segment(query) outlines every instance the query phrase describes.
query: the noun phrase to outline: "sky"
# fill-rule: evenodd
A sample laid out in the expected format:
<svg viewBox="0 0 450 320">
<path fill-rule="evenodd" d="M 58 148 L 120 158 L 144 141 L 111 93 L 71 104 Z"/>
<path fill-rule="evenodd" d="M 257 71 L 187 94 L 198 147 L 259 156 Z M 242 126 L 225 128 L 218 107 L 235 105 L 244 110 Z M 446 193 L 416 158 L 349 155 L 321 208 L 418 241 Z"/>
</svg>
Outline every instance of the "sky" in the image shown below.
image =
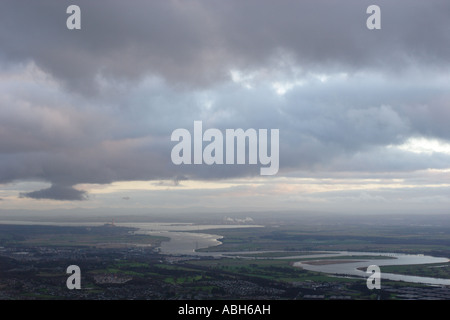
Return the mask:
<svg viewBox="0 0 450 320">
<path fill-rule="evenodd" d="M 0 214 L 16 210 L 28 210 L 37 214 L 49 210 L 114 208 L 128 212 L 169 208 L 182 212 L 198 208 L 205 210 L 322 210 L 332 212 L 391 212 L 448 213 L 450 196 L 450 2 L 446 0 L 369 0 L 280 0 L 231 0 L 99 1 L 1 0 L 0 5 Z M 193 133 L 193 121 L 202 121 L 204 129 L 279 129 L 279 171 L 273 176 L 260 176 L 260 165 L 176 165 L 171 162 L 172 132 L 182 127 Z M 81 10 L 81 30 L 69 30 L 66 25 L 68 5 L 77 4 Z M 377 4 L 381 10 L 381 30 L 369 30 L 366 25 L 368 6 Z"/>
</svg>

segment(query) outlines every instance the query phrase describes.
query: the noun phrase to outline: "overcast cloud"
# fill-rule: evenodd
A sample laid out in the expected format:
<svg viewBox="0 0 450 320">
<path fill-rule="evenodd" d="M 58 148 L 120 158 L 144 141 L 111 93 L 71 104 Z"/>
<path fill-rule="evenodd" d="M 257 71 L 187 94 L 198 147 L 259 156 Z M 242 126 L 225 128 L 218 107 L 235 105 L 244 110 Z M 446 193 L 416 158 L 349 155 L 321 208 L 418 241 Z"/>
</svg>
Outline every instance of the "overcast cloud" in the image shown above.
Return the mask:
<svg viewBox="0 0 450 320">
<path fill-rule="evenodd" d="M 292 177 L 298 174 L 337 177 L 343 172 L 378 176 L 384 174 L 404 175 L 429 169 L 443 170 L 450 168 L 450 152 L 416 152 L 400 147 L 412 139 L 422 137 L 445 145 L 450 143 L 450 2 L 446 0 L 418 1 L 374 1 L 382 8 L 382 30 L 370 31 L 366 28 L 366 8 L 375 2 L 356 0 L 337 1 L 201 0 L 175 1 L 16 1 L 3 0 L 0 6 L 0 185 L 21 181 L 39 181 L 52 184 L 47 188 L 19 193 L 22 198 L 68 200 L 90 200 L 89 193 L 73 187 L 82 184 L 108 184 L 120 181 L 172 181 L 175 188 L 184 180 L 202 180 L 232 179 L 259 176 L 259 165 L 209 166 L 175 166 L 170 162 L 171 134 L 174 129 L 185 128 L 192 131 L 194 119 L 203 121 L 204 128 L 251 128 L 280 129 L 280 176 Z M 70 3 L 81 6 L 82 29 L 70 31 L 66 28 L 66 8 Z"/>
</svg>

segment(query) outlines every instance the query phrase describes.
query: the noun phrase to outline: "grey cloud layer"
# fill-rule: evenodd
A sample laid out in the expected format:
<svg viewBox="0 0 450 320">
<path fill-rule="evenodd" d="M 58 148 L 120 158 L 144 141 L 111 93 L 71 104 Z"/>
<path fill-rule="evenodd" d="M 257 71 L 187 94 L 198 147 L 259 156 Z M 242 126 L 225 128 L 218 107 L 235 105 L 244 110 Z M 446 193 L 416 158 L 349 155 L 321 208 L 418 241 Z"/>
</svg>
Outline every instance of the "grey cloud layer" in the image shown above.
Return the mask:
<svg viewBox="0 0 450 320">
<path fill-rule="evenodd" d="M 368 16 L 365 11 L 372 1 L 349 0 L 343 1 L 322 0 L 290 1 L 255 0 L 251 1 L 194 0 L 186 1 L 150 1 L 136 0 L 131 3 L 116 0 L 108 1 L 75 1 L 82 9 L 82 31 L 70 32 L 65 27 L 67 1 L 16 1 L 8 0 L 1 3 L 0 8 L 2 56 L 7 59 L 18 62 L 31 58 L 41 67 L 71 85 L 71 89 L 92 91 L 94 80 L 98 74 L 121 79 L 132 79 L 150 73 L 156 74 L 171 81 L 191 85 L 208 84 L 225 78 L 230 67 L 250 69 L 271 63 L 273 56 L 280 50 L 288 51 L 302 68 L 325 70 L 333 68 L 349 71 L 365 68 L 382 68 L 397 71 L 408 65 L 417 63 L 441 67 L 450 61 L 450 40 L 449 25 L 450 5 L 447 0 L 421 1 L 376 1 L 382 8 L 382 32 L 368 32 L 364 23 Z"/>
<path fill-rule="evenodd" d="M 69 31 L 65 27 L 67 1 L 2 1 L 0 7 L 0 183 L 22 180 L 51 181 L 51 188 L 22 194 L 27 197 L 72 200 L 84 200 L 87 194 L 72 187 L 81 183 L 109 183 L 114 181 L 172 179 L 177 183 L 181 177 L 210 179 L 257 175 L 260 168 L 253 166 L 175 166 L 170 163 L 170 132 L 181 127 L 192 130 L 193 120 L 203 120 L 205 128 L 280 128 L 280 175 L 297 170 L 332 170 L 387 172 L 449 167 L 450 157 L 444 154 L 418 155 L 384 147 L 401 143 L 415 135 L 450 140 L 450 93 L 448 72 L 450 64 L 450 3 L 446 1 L 376 1 L 382 8 L 382 31 L 371 32 L 365 28 L 365 10 L 373 1 L 135 1 L 131 3 L 120 1 L 75 1 L 82 8 L 82 31 Z M 289 83 L 302 82 L 282 96 L 276 94 L 272 85 L 274 80 Z M 248 88 L 229 79 L 233 69 L 249 75 Z M 320 81 L 320 73 L 331 76 L 326 82 Z"/>
</svg>

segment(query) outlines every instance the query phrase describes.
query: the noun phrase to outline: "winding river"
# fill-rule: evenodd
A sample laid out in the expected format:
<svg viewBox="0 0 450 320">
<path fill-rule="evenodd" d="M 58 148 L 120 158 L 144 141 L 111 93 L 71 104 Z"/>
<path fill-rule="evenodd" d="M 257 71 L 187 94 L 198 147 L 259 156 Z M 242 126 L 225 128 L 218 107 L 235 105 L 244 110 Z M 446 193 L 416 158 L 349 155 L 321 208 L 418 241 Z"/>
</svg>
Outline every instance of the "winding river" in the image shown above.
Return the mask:
<svg viewBox="0 0 450 320">
<path fill-rule="evenodd" d="M 387 273 L 383 273 L 382 267 L 394 265 L 411 265 L 445 263 L 450 261 L 449 259 L 445 258 L 422 255 L 390 253 L 357 252 L 341 251 L 321 251 L 319 253 L 271 258 L 272 259 L 301 259 L 302 261 L 294 262 L 293 266 L 302 268 L 307 270 L 337 275 L 342 275 L 354 277 L 362 277 L 366 278 L 370 275 L 358 268 L 366 268 L 371 265 L 376 265 L 380 267 L 382 279 L 434 285 L 450 285 L 450 279 L 444 279 L 428 277 L 411 276 L 398 274 Z M 242 257 L 252 252 L 197 252 L 196 249 L 204 248 L 219 245 L 222 237 L 218 235 L 209 234 L 198 232 L 202 230 L 221 228 L 229 228 L 262 227 L 254 225 L 202 225 L 202 226 L 187 224 L 130 224 L 129 226 L 140 228 L 140 233 L 165 236 L 170 238 L 170 241 L 163 242 L 161 246 L 161 252 L 168 254 L 225 257 Z M 336 264 L 329 260 L 327 264 L 312 264 L 302 260 L 307 259 L 319 259 L 321 258 L 332 258 Z M 339 257 L 344 257 L 355 256 L 355 259 L 339 260 Z M 361 259 L 361 256 L 373 256 L 375 259 Z M 261 251 L 252 253 L 265 253 Z M 379 257 L 390 257 L 385 259 Z"/>
<path fill-rule="evenodd" d="M 303 261 L 294 262 L 293 265 L 307 270 L 337 275 L 343 275 L 353 277 L 363 277 L 367 278 L 370 274 L 358 269 L 372 265 L 380 266 L 382 279 L 436 285 L 450 285 L 450 279 L 444 279 L 387 273 L 383 273 L 382 267 L 394 265 L 411 265 L 445 263 L 450 261 L 446 258 L 410 254 L 390 253 L 356 252 L 342 251 L 320 251 L 319 253 L 271 258 L 270 259 L 298 259 Z M 225 257 L 242 257 L 252 252 L 198 252 L 197 249 L 220 245 L 222 236 L 213 234 L 201 233 L 202 230 L 233 228 L 263 227 L 258 225 L 198 225 L 187 223 L 116 223 L 117 226 L 131 227 L 139 229 L 135 233 L 168 237 L 170 241 L 162 241 L 160 249 L 162 254 Z M 60 223 L 17 221 L 0 221 L 0 224 L 23 224 L 77 226 L 85 226 L 102 225 L 99 223 Z M 314 263 L 308 262 L 303 259 L 319 259 L 322 258 L 332 258 L 333 261 Z M 355 259 L 338 259 L 345 256 L 355 256 Z M 373 256 L 374 259 L 361 258 L 361 256 Z M 254 259 L 268 259 L 262 257 Z M 258 250 L 259 254 L 264 252 Z M 379 257 L 390 257 L 385 259 Z"/>
<path fill-rule="evenodd" d="M 314 255 L 308 256 L 309 255 L 302 256 L 303 259 L 310 258 L 336 258 L 337 263 L 323 264 L 312 264 L 307 261 L 303 261 L 295 262 L 293 265 L 307 270 L 321 272 L 329 274 L 340 275 L 363 277 L 367 277 L 370 275 L 358 268 L 366 268 L 371 265 L 376 265 L 380 267 L 382 279 L 436 285 L 450 285 L 450 279 L 445 279 L 426 277 L 412 276 L 388 273 L 383 272 L 383 266 L 402 265 L 413 265 L 426 264 L 445 263 L 450 261 L 449 259 L 422 255 L 391 253 L 354 252 L 343 251 L 338 252 L 329 252 L 325 254 Z M 372 259 L 360 259 L 356 256 L 391 257 L 387 259 L 378 258 Z M 345 261 L 338 258 L 344 256 L 355 256 L 354 260 Z"/>
</svg>

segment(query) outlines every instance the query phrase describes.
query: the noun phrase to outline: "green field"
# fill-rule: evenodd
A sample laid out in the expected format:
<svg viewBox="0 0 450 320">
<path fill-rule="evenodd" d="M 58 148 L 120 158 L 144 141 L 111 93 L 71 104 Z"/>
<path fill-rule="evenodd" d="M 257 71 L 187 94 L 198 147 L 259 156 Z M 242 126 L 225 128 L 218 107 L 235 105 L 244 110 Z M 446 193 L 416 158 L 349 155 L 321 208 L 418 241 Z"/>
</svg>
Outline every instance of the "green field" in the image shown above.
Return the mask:
<svg viewBox="0 0 450 320">
<path fill-rule="evenodd" d="M 164 237 L 136 234 L 132 233 L 135 229 L 120 227 L 74 227 L 50 226 L 13 225 L 0 225 L 0 245 L 5 246 L 15 246 L 34 247 L 38 246 L 49 247 L 94 247 L 115 248 L 124 247 L 132 245 L 145 245 L 155 247 L 159 246 L 162 240 L 167 242 L 168 238 Z"/>
<path fill-rule="evenodd" d="M 186 265 L 199 266 L 204 267 L 218 272 L 230 274 L 242 275 L 276 281 L 290 282 L 307 281 L 328 281 L 332 282 L 351 281 L 356 281 L 353 279 L 344 278 L 339 278 L 301 269 L 291 265 L 292 262 L 298 261 L 298 259 L 292 260 L 286 259 L 270 260 L 272 259 L 256 260 L 224 258 L 225 259 L 213 260 L 207 260 L 191 261 Z"/>
<path fill-rule="evenodd" d="M 369 225 L 345 226 L 323 225 L 319 227 L 304 225 L 288 225 L 290 226 L 240 229 L 217 229 L 209 231 L 201 231 L 222 235 L 222 245 L 199 250 L 207 252 L 260 251 L 293 251 L 291 253 L 309 251 L 352 251 L 409 253 L 414 254 L 426 254 L 444 257 L 448 257 L 450 250 L 450 227 L 445 226 L 429 228 L 396 226 L 373 226 Z"/>
<path fill-rule="evenodd" d="M 447 279 L 450 279 L 450 263 L 444 263 L 440 264 L 428 264 L 418 265 L 396 266 L 384 266 L 381 271 L 388 273 L 394 273 L 406 275 L 410 275 L 428 277 Z"/>
</svg>

